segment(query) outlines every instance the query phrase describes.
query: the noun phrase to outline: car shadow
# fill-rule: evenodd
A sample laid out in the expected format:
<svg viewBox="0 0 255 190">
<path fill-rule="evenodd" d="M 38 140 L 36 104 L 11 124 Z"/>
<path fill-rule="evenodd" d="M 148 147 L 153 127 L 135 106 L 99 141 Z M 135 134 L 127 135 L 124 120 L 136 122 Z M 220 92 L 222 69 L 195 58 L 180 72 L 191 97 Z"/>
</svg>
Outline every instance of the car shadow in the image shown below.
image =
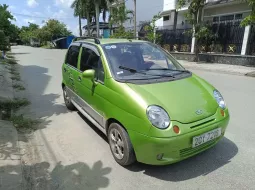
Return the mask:
<svg viewBox="0 0 255 190">
<path fill-rule="evenodd" d="M 210 149 L 195 156 L 177 163 L 171 165 L 163 166 L 154 166 L 138 163 L 126 168 L 129 170 L 135 172 L 142 172 L 146 175 L 162 180 L 167 181 L 171 181 L 175 182 L 188 180 L 194 178 L 207 175 L 218 169 L 231 162 L 231 160 L 238 152 L 238 148 L 232 141 L 225 137 L 216 145 L 216 146 Z"/>
<path fill-rule="evenodd" d="M 79 111 L 77 112 L 80 117 L 85 121 L 83 122 L 86 122 L 92 130 L 96 133 L 97 133 L 98 137 L 99 136 L 108 143 L 108 140 L 106 135 L 101 131 L 92 123 L 81 113 Z"/>
<path fill-rule="evenodd" d="M 56 189 L 69 190 L 82 190 L 86 189 L 95 190 L 108 187 L 110 182 L 106 175 L 110 173 L 112 169 L 109 167 L 103 167 L 103 163 L 99 160 L 100 161 L 95 162 L 91 167 L 87 164 L 83 162 L 78 162 L 73 164 L 67 165 L 62 164 L 64 163 L 58 162 L 55 167 L 51 167 L 50 163 L 46 162 L 37 163 L 32 165 L 22 165 L 22 167 L 13 165 L 8 165 L 0 167 L 1 183 L 1 189 L 23 189 L 52 190 Z M 19 183 L 21 179 L 22 183 Z"/>
<path fill-rule="evenodd" d="M 40 129 L 46 128 L 51 122 L 51 117 L 60 115 L 65 114 L 69 112 L 66 107 L 62 98 L 62 95 L 58 93 L 45 93 L 45 89 L 48 87 L 49 83 L 53 76 L 49 75 L 48 68 L 43 67 L 35 65 L 16 65 L 16 70 L 20 71 L 21 81 L 16 83 L 21 84 L 25 87 L 25 91 L 14 91 L 14 96 L 21 99 L 25 98 L 30 101 L 31 105 L 21 108 L 17 113 L 17 115 L 23 114 L 28 117 L 37 120 L 38 124 L 34 126 L 32 130 L 24 129 L 19 129 L 19 140 L 24 142 L 28 142 L 29 135 L 30 133 Z M 61 88 L 60 84 L 57 88 Z"/>
</svg>

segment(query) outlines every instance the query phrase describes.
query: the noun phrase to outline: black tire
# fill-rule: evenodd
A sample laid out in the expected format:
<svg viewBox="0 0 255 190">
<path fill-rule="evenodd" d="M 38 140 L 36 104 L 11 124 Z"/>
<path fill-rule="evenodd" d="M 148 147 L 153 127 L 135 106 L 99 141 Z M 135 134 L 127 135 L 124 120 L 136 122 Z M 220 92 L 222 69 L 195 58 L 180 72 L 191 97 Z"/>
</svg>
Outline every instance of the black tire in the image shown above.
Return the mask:
<svg viewBox="0 0 255 190">
<path fill-rule="evenodd" d="M 76 109 L 74 105 L 72 103 L 70 97 L 67 96 L 66 88 L 64 85 L 63 89 L 63 93 L 65 104 L 68 109 L 72 111 L 75 111 Z"/>
<path fill-rule="evenodd" d="M 113 156 L 117 163 L 123 166 L 127 166 L 133 164 L 136 160 L 135 153 L 132 145 L 128 134 L 124 128 L 120 125 L 117 123 L 112 123 L 109 127 L 107 136 L 108 136 L 109 145 Z M 114 151 L 113 146 L 116 147 L 112 144 L 115 144 L 117 147 L 117 143 L 111 139 L 111 136 L 115 129 L 116 131 L 117 129 L 118 134 L 122 139 L 123 145 L 124 143 L 123 149 L 121 149 L 123 152 L 123 156 L 122 158 L 118 158 L 115 154 Z"/>
</svg>

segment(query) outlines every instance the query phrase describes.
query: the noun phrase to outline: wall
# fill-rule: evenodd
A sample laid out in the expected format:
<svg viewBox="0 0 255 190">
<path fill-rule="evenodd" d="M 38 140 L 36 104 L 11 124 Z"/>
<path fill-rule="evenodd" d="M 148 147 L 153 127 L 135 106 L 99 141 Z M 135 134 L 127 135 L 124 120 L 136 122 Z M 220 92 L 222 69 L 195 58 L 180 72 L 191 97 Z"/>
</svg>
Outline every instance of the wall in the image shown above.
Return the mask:
<svg viewBox="0 0 255 190">
<path fill-rule="evenodd" d="M 200 54 L 199 55 L 199 60 L 200 62 L 213 63 L 227 64 L 234 65 L 251 66 L 255 67 L 255 56 L 234 55 L 224 54 L 216 54 L 202 53 Z M 183 60 L 194 61 L 195 57 L 195 55 L 191 53 L 183 52 L 171 52 L 171 56 L 172 54 L 176 59 Z"/>
<path fill-rule="evenodd" d="M 164 6 L 163 11 L 172 10 L 176 9 L 177 1 L 178 0 L 164 0 Z"/>
<path fill-rule="evenodd" d="M 174 13 L 172 10 L 170 14 L 168 14 L 170 17 L 168 21 L 163 21 L 163 26 L 169 26 L 174 25 Z M 168 15 L 163 15 L 166 16 Z"/>
<path fill-rule="evenodd" d="M 249 10 L 251 10 L 247 3 L 241 3 L 237 4 L 231 4 L 219 5 L 212 7 L 206 7 L 204 11 L 204 16 L 206 21 L 208 17 L 208 16 L 221 15 L 222 13 L 222 15 L 230 13 L 241 12 Z M 245 16 L 249 13 L 245 13 L 247 14 L 243 16 Z"/>
</svg>

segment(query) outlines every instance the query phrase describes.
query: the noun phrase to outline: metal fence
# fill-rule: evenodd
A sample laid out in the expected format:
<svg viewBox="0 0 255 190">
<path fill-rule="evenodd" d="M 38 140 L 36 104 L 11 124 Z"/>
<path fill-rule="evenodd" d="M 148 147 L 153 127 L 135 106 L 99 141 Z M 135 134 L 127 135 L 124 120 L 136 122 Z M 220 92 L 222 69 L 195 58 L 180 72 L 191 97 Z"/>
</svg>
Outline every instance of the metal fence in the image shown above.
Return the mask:
<svg viewBox="0 0 255 190">
<path fill-rule="evenodd" d="M 210 23 L 209 27 L 213 34 L 211 38 L 200 41 L 200 44 L 196 44 L 200 52 L 228 53 L 235 54 L 240 54 L 241 52 L 244 33 L 245 28 L 240 26 L 240 21 L 233 22 L 224 22 Z M 192 35 L 188 31 L 192 28 L 185 28 L 187 29 L 168 30 L 162 29 L 164 30 L 158 30 L 157 33 L 161 34 L 161 39 L 160 43 L 163 47 L 169 51 L 190 52 L 192 39 Z M 252 36 L 253 41 L 255 41 L 255 35 Z M 252 28 L 254 35 L 255 28 Z M 254 48 L 254 43 L 250 45 Z"/>
<path fill-rule="evenodd" d="M 158 30 L 157 33 L 161 35 L 161 39 L 158 43 L 162 45 L 166 50 L 171 51 L 189 52 L 191 47 L 192 35 L 187 33 L 191 29 L 177 29 L 175 30 Z"/>
<path fill-rule="evenodd" d="M 212 24 L 212 31 L 214 35 L 214 38 L 211 43 L 209 49 L 212 52 L 221 53 L 225 53 L 240 54 L 241 52 L 244 34 L 245 28 L 240 26 L 240 22 L 238 21 L 236 22 L 226 22 L 216 23 Z"/>
<path fill-rule="evenodd" d="M 255 55 L 255 25 L 251 25 L 249 39 L 248 39 L 247 54 L 250 55 Z"/>
</svg>

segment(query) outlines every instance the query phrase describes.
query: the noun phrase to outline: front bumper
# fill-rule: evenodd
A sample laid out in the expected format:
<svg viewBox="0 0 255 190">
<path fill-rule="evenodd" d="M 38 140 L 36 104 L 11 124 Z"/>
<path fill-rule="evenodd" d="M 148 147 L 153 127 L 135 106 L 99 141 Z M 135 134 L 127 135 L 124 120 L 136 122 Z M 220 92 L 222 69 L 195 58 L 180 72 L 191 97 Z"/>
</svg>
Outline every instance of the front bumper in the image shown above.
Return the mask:
<svg viewBox="0 0 255 190">
<path fill-rule="evenodd" d="M 222 120 L 209 125 L 200 127 L 197 129 L 185 134 L 173 137 L 163 138 L 152 137 L 137 133 L 133 131 L 129 131 L 129 135 L 135 151 L 137 161 L 147 164 L 156 165 L 163 165 L 175 163 L 195 155 L 215 145 L 224 135 L 227 126 L 229 121 L 229 115 Z M 215 129 L 220 127 L 222 129 L 222 133 L 220 137 L 199 146 L 195 148 L 192 148 L 192 140 L 194 136 L 197 136 L 207 132 Z M 157 156 L 163 153 L 163 156 L 160 160 Z"/>
</svg>

